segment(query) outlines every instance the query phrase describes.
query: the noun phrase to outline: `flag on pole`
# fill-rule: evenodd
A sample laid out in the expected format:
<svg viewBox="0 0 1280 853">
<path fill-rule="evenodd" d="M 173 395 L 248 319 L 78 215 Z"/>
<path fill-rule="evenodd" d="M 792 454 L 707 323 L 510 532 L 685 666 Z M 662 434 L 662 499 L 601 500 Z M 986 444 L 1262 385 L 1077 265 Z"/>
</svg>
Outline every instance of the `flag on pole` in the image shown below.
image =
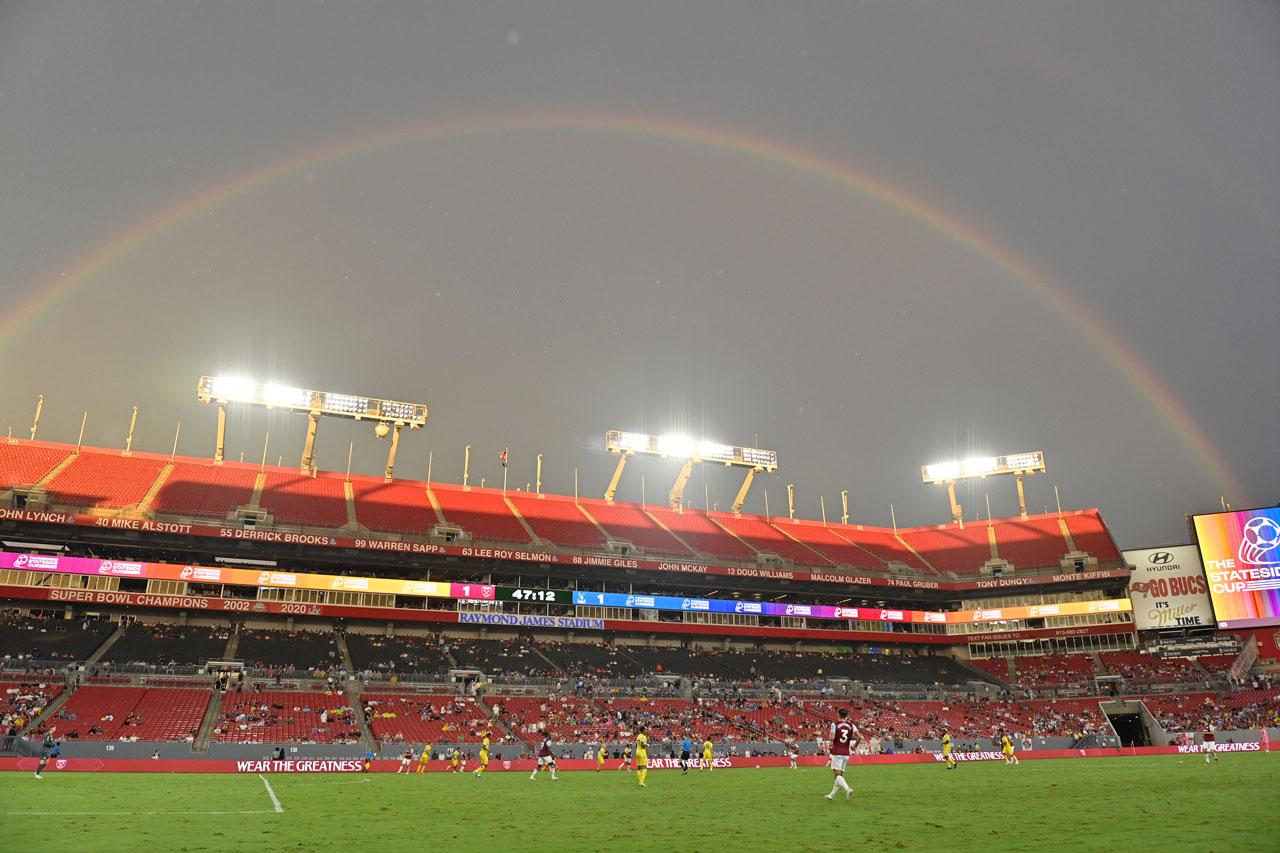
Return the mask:
<svg viewBox="0 0 1280 853">
<path fill-rule="evenodd" d="M 504 468 L 506 468 L 508 464 L 508 460 L 509 448 L 501 450 L 498 456 L 499 460 Z"/>
</svg>

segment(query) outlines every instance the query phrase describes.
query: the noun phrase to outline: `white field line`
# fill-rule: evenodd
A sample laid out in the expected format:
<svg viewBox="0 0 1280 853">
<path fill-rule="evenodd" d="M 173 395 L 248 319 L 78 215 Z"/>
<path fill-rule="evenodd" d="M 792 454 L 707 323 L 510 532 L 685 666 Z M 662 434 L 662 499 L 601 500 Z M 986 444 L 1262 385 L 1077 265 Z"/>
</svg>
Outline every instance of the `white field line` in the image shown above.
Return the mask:
<svg viewBox="0 0 1280 853">
<path fill-rule="evenodd" d="M 180 811 L 2 811 L 0 815 L 7 816 L 148 816 L 171 815 L 222 815 L 245 814 L 272 814 L 273 810 L 221 810 L 205 811 L 184 810 Z"/>
<path fill-rule="evenodd" d="M 261 774 L 258 774 L 265 787 L 274 807 L 275 813 L 283 813 L 284 810 L 280 801 L 265 776 Z"/>
</svg>

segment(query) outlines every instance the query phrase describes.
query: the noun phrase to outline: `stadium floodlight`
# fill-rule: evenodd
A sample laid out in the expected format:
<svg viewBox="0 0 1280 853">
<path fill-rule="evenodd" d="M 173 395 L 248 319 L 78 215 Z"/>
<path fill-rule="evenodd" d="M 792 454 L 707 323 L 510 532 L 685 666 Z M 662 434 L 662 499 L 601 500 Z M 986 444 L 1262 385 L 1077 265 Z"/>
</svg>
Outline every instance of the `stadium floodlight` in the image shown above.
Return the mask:
<svg viewBox="0 0 1280 853">
<path fill-rule="evenodd" d="M 1043 451 L 1031 451 L 988 457 L 971 457 L 966 459 L 923 465 L 921 470 L 923 483 L 941 485 L 947 487 L 953 522 L 963 527 L 962 509 L 955 496 L 955 484 L 956 480 L 979 478 L 998 475 L 1013 475 L 1016 481 L 1021 518 L 1026 519 L 1028 515 L 1026 508 L 1023 477 L 1046 471 Z"/>
<path fill-rule="evenodd" d="M 729 466 L 745 467 L 749 471 L 732 507 L 733 512 L 739 512 L 755 475 L 763 471 L 774 472 L 778 466 L 778 457 L 775 451 L 731 445 L 709 440 L 697 440 L 684 434 L 667 434 L 659 436 L 614 430 L 609 430 L 605 436 L 605 449 L 620 457 L 604 497 L 606 501 L 613 502 L 627 459 L 638 453 L 686 460 L 682 470 L 669 494 L 669 502 L 672 508 L 679 509 L 683 502 L 683 491 L 692 472 L 693 465 L 702 462 L 714 462 Z"/>
<path fill-rule="evenodd" d="M 315 476 L 314 445 L 319 419 L 324 416 L 373 421 L 376 438 L 392 438 L 385 474 L 388 483 L 392 480 L 396 453 L 401 429 L 406 426 L 414 430 L 422 429 L 426 422 L 429 410 L 424 404 L 385 400 L 376 397 L 310 390 L 273 382 L 261 383 L 251 378 L 237 375 L 200 376 L 197 388 L 197 400 L 202 403 L 216 403 L 218 407 L 218 423 L 214 462 L 221 463 L 224 457 L 226 422 L 226 406 L 233 402 L 270 408 L 280 408 L 305 413 L 309 420 L 307 434 L 300 464 L 302 472 Z"/>
</svg>

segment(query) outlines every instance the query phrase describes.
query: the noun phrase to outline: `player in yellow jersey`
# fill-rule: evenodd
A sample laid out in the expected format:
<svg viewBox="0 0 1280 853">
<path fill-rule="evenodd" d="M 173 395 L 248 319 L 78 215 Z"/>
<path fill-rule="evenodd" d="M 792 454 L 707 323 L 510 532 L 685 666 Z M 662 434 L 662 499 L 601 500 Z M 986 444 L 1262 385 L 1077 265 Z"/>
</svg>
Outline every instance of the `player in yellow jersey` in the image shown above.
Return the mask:
<svg viewBox="0 0 1280 853">
<path fill-rule="evenodd" d="M 1014 750 L 1013 741 L 1007 732 L 1002 735 L 1001 742 L 1001 749 L 1007 766 L 1016 766 L 1020 764 L 1019 758 L 1015 755 Z"/>
<path fill-rule="evenodd" d="M 426 773 L 431 756 L 431 748 L 430 744 L 424 744 L 415 773 L 420 774 Z"/>
<path fill-rule="evenodd" d="M 483 734 L 479 758 L 480 764 L 474 772 L 474 777 L 479 779 L 489 763 L 490 743 L 490 732 L 486 730 Z"/>
<path fill-rule="evenodd" d="M 450 771 L 456 773 L 462 772 L 465 766 L 466 765 L 460 765 L 461 753 L 461 749 L 455 746 L 450 756 Z"/>
<path fill-rule="evenodd" d="M 708 739 L 703 742 L 703 752 L 702 756 L 703 760 L 703 764 L 709 771 L 713 771 L 713 745 L 712 740 Z"/>
<path fill-rule="evenodd" d="M 596 755 L 596 772 L 603 770 L 605 766 L 606 756 L 606 745 L 601 742 Z"/>
<path fill-rule="evenodd" d="M 956 769 L 957 765 L 952 749 L 952 740 L 949 730 L 946 730 L 942 738 L 942 751 L 946 764 L 946 769 Z"/>
<path fill-rule="evenodd" d="M 640 787 L 647 787 L 646 782 L 646 778 L 648 770 L 648 763 L 647 752 L 648 740 L 644 726 L 640 726 L 637 733 L 635 747 L 636 772 Z"/>
</svg>

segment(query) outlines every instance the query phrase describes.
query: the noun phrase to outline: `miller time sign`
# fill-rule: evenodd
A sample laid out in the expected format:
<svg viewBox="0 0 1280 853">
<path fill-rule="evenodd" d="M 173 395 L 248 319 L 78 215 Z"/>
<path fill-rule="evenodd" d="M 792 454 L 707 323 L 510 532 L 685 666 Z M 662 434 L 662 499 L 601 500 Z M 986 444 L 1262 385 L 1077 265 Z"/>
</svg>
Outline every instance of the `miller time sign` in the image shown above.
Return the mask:
<svg viewBox="0 0 1280 853">
<path fill-rule="evenodd" d="M 1215 625 L 1206 579 L 1197 547 L 1190 545 L 1184 545 L 1128 550 L 1123 552 L 1125 559 L 1133 568 L 1129 584 L 1129 593 L 1133 608 L 1135 625 L 1138 630 L 1154 630 Z"/>
</svg>

